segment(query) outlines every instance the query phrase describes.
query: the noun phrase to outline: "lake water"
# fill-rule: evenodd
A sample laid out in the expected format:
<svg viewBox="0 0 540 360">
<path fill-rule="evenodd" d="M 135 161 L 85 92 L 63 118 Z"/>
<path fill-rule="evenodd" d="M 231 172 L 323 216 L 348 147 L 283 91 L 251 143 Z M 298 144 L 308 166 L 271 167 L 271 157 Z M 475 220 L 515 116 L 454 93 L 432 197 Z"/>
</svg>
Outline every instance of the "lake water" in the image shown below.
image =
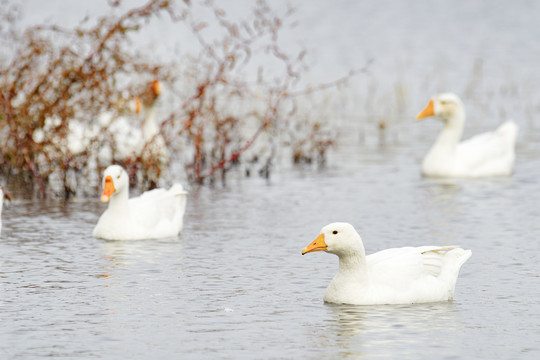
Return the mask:
<svg viewBox="0 0 540 360">
<path fill-rule="evenodd" d="M 67 357 L 72 358 L 156 358 L 403 358 L 537 358 L 540 354 L 540 266 L 537 258 L 540 237 L 538 177 L 540 147 L 525 147 L 519 154 L 515 175 L 510 178 L 440 182 L 421 178 L 417 169 L 422 146 L 395 146 L 380 148 L 351 145 L 333 154 L 329 166 L 322 171 L 288 170 L 276 174 L 269 183 L 259 179 L 229 182 L 227 187 L 191 189 L 183 234 L 177 238 L 130 242 L 111 242 L 94 239 L 90 233 L 104 207 L 97 199 L 66 203 L 15 200 L 4 210 L 0 273 L 1 358 Z M 316 237 L 321 226 L 337 220 L 352 222 L 362 235 L 368 252 L 405 245 L 456 244 L 472 249 L 473 257 L 463 266 L 453 302 L 404 306 L 345 306 L 325 305 L 321 298 L 337 267 L 337 257 L 322 253 L 300 255 L 301 249 Z"/>
<path fill-rule="evenodd" d="M 378 135 L 374 121 L 380 112 L 330 119 L 340 130 L 339 146 L 330 154 L 326 168 L 318 170 L 279 165 L 268 182 L 260 178 L 241 179 L 233 173 L 226 186 L 191 188 L 182 236 L 159 240 L 128 242 L 99 241 L 90 234 L 105 206 L 96 198 L 67 202 L 16 199 L 3 210 L 3 226 L 0 243 L 0 359 L 64 358 L 187 359 L 373 358 L 412 359 L 538 359 L 540 355 L 540 195 L 540 148 L 538 90 L 530 80 L 537 78 L 538 41 L 519 51 L 515 64 L 493 39 L 512 43 L 507 22 L 495 27 L 506 16 L 515 21 L 514 38 L 528 41 L 538 30 L 529 21 L 537 2 L 495 2 L 476 2 L 454 9 L 450 0 L 433 10 L 429 1 L 414 1 L 409 9 L 402 3 L 391 11 L 384 8 L 388 1 L 358 9 L 360 18 L 354 22 L 345 5 L 353 6 L 357 3 L 343 1 L 341 9 L 305 5 L 298 12 L 310 27 L 320 18 L 321 32 L 334 30 L 332 19 L 344 17 L 343 24 L 359 24 L 374 33 L 378 21 L 394 51 L 374 39 L 365 40 L 375 59 L 383 57 L 370 76 L 391 88 L 395 82 L 410 85 L 407 97 L 412 101 L 403 114 L 385 114 L 391 125 L 384 138 Z M 301 256 L 301 249 L 317 236 L 321 227 L 333 221 L 350 221 L 363 237 L 367 252 L 408 245 L 460 245 L 474 252 L 460 273 L 454 302 L 396 306 L 340 306 L 324 304 L 321 297 L 337 269 L 337 257 L 323 252 Z M 431 180 L 420 177 L 419 164 L 441 126 L 434 119 L 415 124 L 412 117 L 442 85 L 461 94 L 472 118 L 468 133 L 489 130 L 511 113 L 521 127 L 515 173 L 512 177 L 475 180 Z M 419 64 L 391 73 L 388 56 L 407 64 L 413 57 L 405 52 L 414 39 L 434 40 L 438 31 L 448 34 L 452 36 L 436 46 L 430 56 L 416 48 L 420 63 L 429 64 L 431 77 L 444 68 L 435 84 L 427 82 Z M 471 71 L 477 58 L 485 59 L 484 78 L 469 98 L 464 93 L 469 80 L 456 75 L 463 70 Z M 465 52 L 446 61 L 449 49 L 460 49 L 458 39 L 463 39 Z M 337 50 L 347 55 L 347 41 L 336 41 Z M 376 102 L 383 110 L 396 104 L 384 104 L 384 90 Z M 429 18 L 428 29 L 413 25 Z M 447 30 L 449 18 L 458 24 Z M 352 57 L 344 55 L 344 69 Z M 516 91 L 503 91 L 513 83 Z M 389 25 L 395 24 L 394 38 Z"/>
</svg>

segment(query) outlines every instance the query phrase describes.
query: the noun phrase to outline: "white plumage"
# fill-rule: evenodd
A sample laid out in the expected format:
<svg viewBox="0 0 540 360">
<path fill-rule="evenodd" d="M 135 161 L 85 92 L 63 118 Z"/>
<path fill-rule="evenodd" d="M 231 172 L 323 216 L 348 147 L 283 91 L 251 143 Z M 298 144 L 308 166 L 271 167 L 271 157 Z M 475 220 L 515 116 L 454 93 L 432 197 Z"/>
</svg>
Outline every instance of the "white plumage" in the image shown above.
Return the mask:
<svg viewBox="0 0 540 360">
<path fill-rule="evenodd" d="M 99 121 L 101 128 L 106 129 L 106 134 L 110 140 L 111 146 L 102 148 L 99 157 L 101 163 L 113 162 L 113 153 L 115 161 L 125 161 L 130 158 L 138 156 L 142 154 L 143 159 L 152 161 L 164 166 L 170 161 L 170 155 L 156 119 L 155 105 L 162 91 L 159 81 L 153 80 L 145 89 L 141 96 L 136 97 L 136 105 L 134 110 L 137 114 L 142 113 L 142 123 L 135 125 L 133 119 L 125 116 L 113 117 L 107 113 L 100 117 Z"/>
<path fill-rule="evenodd" d="M 433 177 L 459 177 L 470 178 L 496 176 L 506 176 L 512 174 L 515 160 L 515 146 L 518 130 L 517 125 L 512 121 L 507 121 L 493 131 L 475 136 L 460 143 L 466 119 L 464 106 L 457 95 L 450 93 L 444 93 L 432 97 L 425 109 L 417 115 L 417 120 L 430 116 L 436 116 L 443 120 L 444 127 L 434 144 L 424 158 L 422 164 L 422 175 Z"/>
<path fill-rule="evenodd" d="M 352 225 L 345 223 L 333 223 L 322 228 L 321 233 L 314 242 L 303 249 L 302 254 L 317 251 L 325 251 L 339 256 L 339 270 L 329 285 L 324 296 L 324 302 L 361 305 L 422 303 L 429 302 L 446 301 L 453 298 L 457 278 L 461 267 L 472 254 L 470 250 L 466 250 L 453 246 L 429 246 L 394 248 L 385 250 L 366 256 L 362 240 Z"/>
<path fill-rule="evenodd" d="M 129 199 L 129 177 L 125 170 L 117 165 L 111 165 L 105 170 L 103 180 L 104 191 L 100 199 L 104 202 L 109 202 L 109 207 L 101 216 L 93 232 L 95 237 L 111 240 L 133 240 L 159 238 L 175 236 L 182 230 L 186 201 L 186 192 L 180 184 L 173 185 L 169 190 L 159 189 L 144 192 L 141 196 Z"/>
<path fill-rule="evenodd" d="M 92 157 L 97 156 L 101 164 L 106 164 L 115 161 L 125 161 L 130 158 L 134 158 L 142 154 L 143 159 L 154 161 L 161 165 L 166 165 L 169 161 L 170 155 L 156 119 L 155 105 L 162 91 L 159 81 L 155 80 L 147 85 L 141 95 L 136 97 L 136 101 L 131 101 L 123 108 L 120 115 L 112 111 L 107 111 L 100 113 L 95 122 L 85 122 L 75 119 L 69 119 L 66 123 L 68 127 L 65 137 L 61 137 L 57 130 L 62 126 L 62 119 L 57 116 L 53 116 L 45 119 L 44 126 L 35 130 L 32 135 L 35 142 L 42 143 L 47 139 L 53 139 L 52 143 L 65 155 L 80 155 L 91 148 L 92 143 L 101 144 L 96 155 L 91 151 L 88 155 Z M 135 114 L 142 113 L 142 121 L 137 121 Z M 50 145 L 45 151 L 52 151 Z"/>
</svg>

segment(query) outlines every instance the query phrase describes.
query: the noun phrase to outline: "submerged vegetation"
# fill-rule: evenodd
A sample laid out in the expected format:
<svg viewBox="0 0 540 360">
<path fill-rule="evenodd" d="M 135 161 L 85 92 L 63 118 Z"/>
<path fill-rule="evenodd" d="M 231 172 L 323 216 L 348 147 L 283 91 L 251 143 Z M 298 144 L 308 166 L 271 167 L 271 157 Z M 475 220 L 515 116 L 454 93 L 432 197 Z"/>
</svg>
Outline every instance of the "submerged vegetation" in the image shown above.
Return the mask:
<svg viewBox="0 0 540 360">
<path fill-rule="evenodd" d="M 354 75 L 354 71 L 329 84 L 321 84 L 305 89 L 297 89 L 307 68 L 304 62 L 305 52 L 288 53 L 279 46 L 279 34 L 293 13 L 292 9 L 278 16 L 264 1 L 257 1 L 247 19 L 233 21 L 222 8 L 209 1 L 195 4 L 189 1 L 150 0 L 141 7 L 130 9 L 119 15 L 111 14 L 95 19 L 86 19 L 74 28 L 36 25 L 17 32 L 18 9 L 4 0 L 3 25 L 0 29 L 1 42 L 7 44 L 0 63 L 0 163 L 3 177 L 19 177 L 44 196 L 51 194 L 62 196 L 95 194 L 102 170 L 112 163 L 120 163 L 126 168 L 134 184 L 141 189 L 151 188 L 168 177 L 171 169 L 179 163 L 190 182 L 201 184 L 224 181 L 228 170 L 239 166 L 247 174 L 270 175 L 278 149 L 287 148 L 293 163 L 323 163 L 328 149 L 334 145 L 334 134 L 328 130 L 324 119 L 316 115 L 316 104 L 299 105 L 299 99 L 315 92 L 340 86 Z M 156 17 L 170 21 L 190 34 L 196 49 L 164 60 L 141 53 L 133 44 L 142 29 Z M 209 14 L 205 21 L 198 19 L 196 7 Z M 120 10 L 120 1 L 110 1 L 111 10 Z M 167 89 L 167 105 L 162 101 L 162 88 Z M 154 103 L 161 111 L 155 112 Z"/>
</svg>

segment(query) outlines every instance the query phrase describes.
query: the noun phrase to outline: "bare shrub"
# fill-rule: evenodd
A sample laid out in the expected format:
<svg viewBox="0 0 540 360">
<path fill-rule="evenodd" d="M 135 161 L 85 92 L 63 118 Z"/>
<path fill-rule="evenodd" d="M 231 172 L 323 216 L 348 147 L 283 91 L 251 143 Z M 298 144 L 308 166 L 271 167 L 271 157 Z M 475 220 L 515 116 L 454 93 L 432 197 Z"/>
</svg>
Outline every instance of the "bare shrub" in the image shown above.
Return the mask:
<svg viewBox="0 0 540 360">
<path fill-rule="evenodd" d="M 75 191 L 80 175 L 90 168 L 96 172 L 100 169 L 89 163 L 101 144 L 100 132 L 95 134 L 76 152 L 69 145 L 70 123 L 76 119 L 82 127 L 91 128 L 99 114 L 108 111 L 118 113 L 128 99 L 136 94 L 136 84 L 129 81 L 135 73 L 141 78 L 168 78 L 167 70 L 159 64 L 151 64 L 134 53 L 129 47 L 128 34 L 137 31 L 147 19 L 169 9 L 168 2 L 155 0 L 139 8 L 130 10 L 120 17 L 106 16 L 97 20 L 93 26 L 85 22 L 73 29 L 66 29 L 55 26 L 34 26 L 27 29 L 21 35 L 11 32 L 15 45 L 11 58 L 0 65 L 0 98 L 2 142 L 2 153 L 0 159 L 3 171 L 12 174 L 29 174 L 44 196 L 50 189 L 62 192 L 67 196 Z M 43 129 L 42 138 L 34 139 L 35 129 Z M 11 17 L 11 22 L 15 21 L 16 17 Z"/>
<path fill-rule="evenodd" d="M 322 121 L 308 112 L 299 113 L 297 103 L 304 94 L 342 84 L 355 73 L 351 73 L 335 82 L 295 92 L 306 69 L 303 50 L 291 56 L 281 49 L 278 41 L 280 32 L 293 11 L 278 16 L 264 1 L 257 1 L 249 18 L 244 20 L 231 20 L 224 10 L 209 1 L 195 4 L 212 15 L 204 21 L 197 19 L 190 0 L 175 4 L 165 0 L 150 0 L 143 6 L 129 10 L 120 16 L 109 15 L 99 18 L 92 25 L 88 19 L 72 30 L 54 26 L 31 26 L 21 34 L 14 31 L 18 10 L 5 1 L 4 27 L 0 28 L 1 35 L 12 40 L 11 56 L 0 60 L 0 162 L 4 176 L 19 176 L 34 184 L 44 196 L 52 191 L 66 197 L 74 193 L 94 193 L 103 168 L 111 163 L 122 163 L 141 190 L 155 186 L 163 178 L 172 162 L 182 163 L 188 179 L 197 184 L 211 183 L 218 179 L 224 180 L 228 170 L 239 164 L 256 164 L 260 173 L 269 176 L 276 147 L 291 146 L 293 162 L 324 162 L 326 151 L 333 143 L 333 139 L 322 125 Z M 132 156 L 118 158 L 118 144 L 111 135 L 112 121 L 100 121 L 105 113 L 111 120 L 123 116 L 134 116 L 129 109 L 130 101 L 139 96 L 146 105 L 157 100 L 158 92 L 149 93 L 148 85 L 153 79 L 167 85 L 175 100 L 158 119 L 159 127 Z M 173 23 L 186 27 L 198 44 L 198 49 L 192 54 L 180 54 L 176 64 L 147 58 L 136 51 L 131 43 L 133 37 L 151 18 L 166 14 Z M 166 155 L 154 151 L 158 143 L 166 147 Z M 118 6 L 118 1 L 110 3 L 112 7 Z"/>
</svg>

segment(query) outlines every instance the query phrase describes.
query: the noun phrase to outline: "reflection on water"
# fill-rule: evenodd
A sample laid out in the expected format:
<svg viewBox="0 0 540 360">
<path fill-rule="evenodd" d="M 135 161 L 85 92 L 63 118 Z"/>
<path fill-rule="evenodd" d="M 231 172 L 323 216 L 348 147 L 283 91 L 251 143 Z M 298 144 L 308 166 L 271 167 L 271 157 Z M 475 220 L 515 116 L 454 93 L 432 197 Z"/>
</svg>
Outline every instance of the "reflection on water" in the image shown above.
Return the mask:
<svg viewBox="0 0 540 360">
<path fill-rule="evenodd" d="M 459 312 L 454 302 L 439 302 L 441 303 L 427 304 L 374 306 L 328 305 L 330 318 L 325 325 L 328 336 L 333 339 L 332 343 L 338 346 L 340 356 L 348 358 L 357 358 L 361 355 L 375 357 L 393 357 L 399 353 L 401 358 L 425 358 L 431 354 L 440 358 L 457 354 L 454 349 L 460 344 L 460 329 L 463 325 L 459 319 Z"/>
<path fill-rule="evenodd" d="M 162 239 L 133 241 L 100 241 L 99 246 L 104 258 L 109 261 L 111 265 L 109 270 L 113 271 L 117 268 L 122 268 L 139 265 L 143 263 L 151 264 L 166 261 L 170 261 L 171 258 L 174 259 L 173 263 L 179 263 L 182 258 L 182 249 L 183 249 L 181 236 Z"/>
<path fill-rule="evenodd" d="M 77 202 L 23 201 L 14 190 L 15 200 L 4 210 L 0 252 L 0 359 L 38 358 L 115 359 L 191 359 L 210 358 L 241 359 L 305 359 L 366 358 L 412 359 L 470 358 L 479 359 L 538 359 L 540 331 L 540 261 L 539 183 L 540 156 L 535 99 L 538 78 L 536 49 L 539 41 L 514 41 L 518 38 L 535 39 L 540 27 L 526 28 L 527 24 L 536 24 L 537 3 L 471 2 L 443 1 L 440 7 L 425 6 L 426 1 L 399 2 L 349 2 L 344 6 L 318 1 L 299 3 L 299 13 L 312 21 L 307 28 L 293 27 L 295 34 L 307 39 L 314 34 L 320 55 L 332 55 L 328 63 L 341 76 L 348 66 L 341 61 L 349 56 L 356 68 L 365 54 L 376 56 L 371 72 L 374 85 L 415 84 L 406 93 L 407 108 L 416 110 L 433 91 L 459 91 L 476 53 L 465 51 L 455 58 L 451 51 L 463 49 L 463 38 L 469 50 L 482 49 L 492 55 L 486 63 L 486 83 L 474 89 L 471 100 L 480 101 L 494 113 L 530 109 L 530 131 L 520 133 L 515 175 L 507 178 L 472 180 L 441 180 L 420 177 L 420 162 L 440 129 L 440 123 L 415 128 L 406 110 L 389 119 L 387 131 L 393 131 L 381 147 L 366 133 L 362 145 L 358 136 L 375 122 L 356 116 L 330 120 L 339 134 L 339 147 L 329 155 L 327 167 L 316 172 L 309 169 L 276 169 L 269 181 L 253 178 L 238 182 L 231 176 L 226 187 L 200 188 L 190 191 L 182 236 L 158 241 L 110 242 L 94 239 L 90 233 L 105 207 L 96 199 Z M 337 269 L 337 258 L 321 253 L 308 258 L 300 256 L 301 249 L 315 238 L 319 229 L 332 221 L 351 221 L 360 232 L 368 252 L 407 245 L 454 244 L 472 249 L 473 255 L 461 270 L 454 302 L 400 306 L 354 306 L 323 304 L 323 292 Z M 395 111 L 390 95 L 374 86 L 375 97 L 383 100 L 373 112 Z M 512 44 L 525 61 L 508 62 L 506 56 L 516 55 L 498 42 L 478 42 L 485 37 L 486 29 L 504 45 Z M 515 96 L 496 95 L 497 87 L 509 77 L 517 85 Z M 398 62 L 405 61 L 402 81 L 392 75 Z M 440 37 L 441 24 L 450 26 L 457 20 L 453 33 Z M 365 98 L 351 91 L 353 102 L 363 109 Z M 434 70 L 424 57 L 444 59 Z M 443 74 L 457 74 L 446 82 Z M 499 123 L 497 115 L 486 120 Z M 367 77 L 355 78 L 364 85 Z M 482 117 L 472 111 L 470 119 Z M 471 28 L 478 36 L 468 36 Z"/>
<path fill-rule="evenodd" d="M 148 289 L 155 301 L 166 287 L 174 287 L 169 276 L 182 272 L 183 250 L 181 236 L 166 239 L 130 241 L 108 241 L 98 240 L 98 245 L 103 259 L 101 276 L 104 289 L 103 296 L 109 304 L 106 306 L 124 308 L 126 303 L 117 304 L 115 300 L 108 301 L 119 297 L 124 298 L 129 304 L 131 300 L 137 301 L 134 297 L 140 296 L 139 289 Z M 119 313 L 118 309 L 109 309 L 114 313 Z M 138 306 L 145 304 L 143 300 Z"/>
<path fill-rule="evenodd" d="M 426 178 L 425 181 L 424 186 L 428 195 L 432 201 L 439 202 L 443 202 L 452 199 L 462 191 L 463 187 L 462 183 L 460 179 L 434 179 Z"/>
</svg>

